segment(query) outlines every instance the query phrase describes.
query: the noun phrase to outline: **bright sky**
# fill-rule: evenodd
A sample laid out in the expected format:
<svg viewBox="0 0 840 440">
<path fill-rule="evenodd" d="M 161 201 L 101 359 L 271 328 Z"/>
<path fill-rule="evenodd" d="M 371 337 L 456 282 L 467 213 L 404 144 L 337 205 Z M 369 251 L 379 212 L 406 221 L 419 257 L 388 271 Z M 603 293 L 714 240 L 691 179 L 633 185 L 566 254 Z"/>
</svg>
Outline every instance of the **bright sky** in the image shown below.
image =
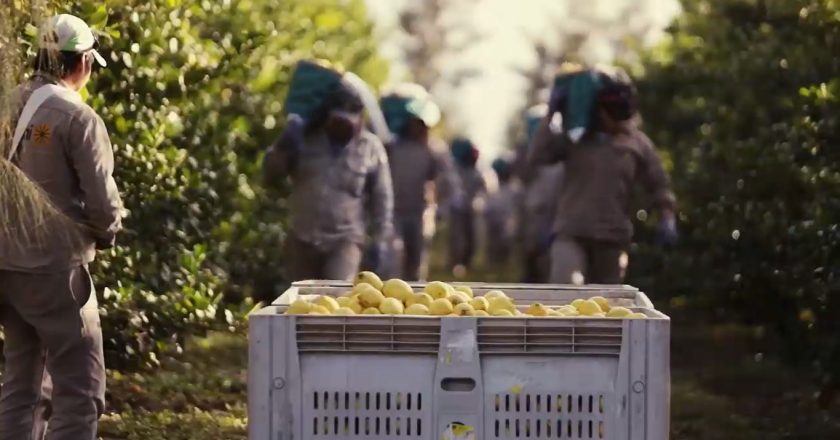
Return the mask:
<svg viewBox="0 0 840 440">
<path fill-rule="evenodd" d="M 462 53 L 448 55 L 444 65 L 452 70 L 463 67 L 479 69 L 482 75 L 451 90 L 440 86 L 434 92 L 450 123 L 455 129 L 467 134 L 482 147 L 484 159 L 490 159 L 503 148 L 508 123 L 523 103 L 526 83 L 512 68 L 531 68 L 537 62 L 532 47 L 535 40 L 542 40 L 551 47 L 559 47 L 566 34 L 583 32 L 587 37 L 582 54 L 591 62 L 610 62 L 616 57 L 615 48 L 627 35 L 632 35 L 651 45 L 662 36 L 663 30 L 680 11 L 679 0 L 473 0 L 470 5 L 459 11 L 459 16 L 468 17 L 467 23 L 480 31 L 486 37 Z M 396 81 L 405 79 L 405 69 L 400 66 L 402 38 L 398 30 L 397 16 L 408 0 L 366 0 L 372 16 L 379 26 L 383 53 L 394 61 L 395 67 L 391 77 Z M 471 0 L 459 0 L 468 4 Z"/>
</svg>

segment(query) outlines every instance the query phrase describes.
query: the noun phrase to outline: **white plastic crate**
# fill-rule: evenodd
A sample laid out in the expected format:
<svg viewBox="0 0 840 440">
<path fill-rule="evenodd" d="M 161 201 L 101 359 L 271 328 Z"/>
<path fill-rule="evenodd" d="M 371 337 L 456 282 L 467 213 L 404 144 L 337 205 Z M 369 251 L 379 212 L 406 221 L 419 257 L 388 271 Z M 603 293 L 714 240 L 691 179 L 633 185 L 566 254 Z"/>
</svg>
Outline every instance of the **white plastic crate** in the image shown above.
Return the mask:
<svg viewBox="0 0 840 440">
<path fill-rule="evenodd" d="M 272 305 L 250 316 L 249 401 L 249 436 L 250 440 L 332 439 L 566 439 L 663 440 L 668 438 L 670 381 L 669 352 L 670 318 L 652 308 L 645 294 L 627 286 L 593 287 L 506 285 L 471 285 L 477 293 L 499 288 L 522 303 L 537 301 L 552 304 L 551 297 L 561 297 L 557 304 L 601 294 L 614 303 L 628 306 L 649 316 L 646 320 L 534 318 L 413 317 L 403 316 L 284 316 L 285 306 L 300 295 L 340 295 L 350 288 L 344 283 L 311 282 L 296 284 Z"/>
</svg>

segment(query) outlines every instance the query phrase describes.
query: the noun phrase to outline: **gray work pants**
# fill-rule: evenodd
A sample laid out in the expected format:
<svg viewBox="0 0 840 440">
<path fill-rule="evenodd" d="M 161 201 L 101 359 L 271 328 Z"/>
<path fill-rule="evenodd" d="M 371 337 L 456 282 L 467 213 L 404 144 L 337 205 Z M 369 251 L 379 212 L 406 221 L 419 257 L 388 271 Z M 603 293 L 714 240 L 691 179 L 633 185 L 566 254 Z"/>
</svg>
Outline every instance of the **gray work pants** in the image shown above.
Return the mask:
<svg viewBox="0 0 840 440">
<path fill-rule="evenodd" d="M 502 222 L 490 221 L 486 221 L 486 238 L 485 243 L 486 261 L 492 267 L 497 268 L 504 267 L 508 262 L 513 251 L 513 240 L 506 224 Z"/>
<path fill-rule="evenodd" d="M 550 282 L 558 284 L 622 284 L 627 264 L 627 255 L 623 244 L 614 242 L 581 238 L 559 237 L 552 243 L 551 254 L 551 265 Z"/>
<path fill-rule="evenodd" d="M 421 274 L 424 263 L 427 245 L 423 229 L 423 212 L 414 214 L 401 215 L 395 218 L 395 228 L 399 238 L 402 243 L 402 265 L 401 278 L 407 281 L 416 281 L 421 279 Z"/>
<path fill-rule="evenodd" d="M 542 283 L 548 283 L 551 267 L 550 248 L 530 250 L 524 255 L 523 283 L 537 284 Z"/>
<path fill-rule="evenodd" d="M 87 267 L 79 267 L 68 271 L 44 274 L 0 271 L 0 319 L 5 335 L 4 355 L 5 365 L 0 396 L 0 440 L 25 440 L 45 438 L 49 440 L 96 440 L 98 419 L 104 410 L 105 384 L 105 372 L 100 321 L 94 288 Z"/>
<path fill-rule="evenodd" d="M 286 242 L 286 265 L 290 281 L 299 281 L 315 279 L 326 280 L 351 280 L 359 270 L 362 257 L 362 249 L 359 244 L 349 241 L 339 243 L 327 251 L 321 249 L 313 244 L 299 239 L 290 235 Z"/>
<path fill-rule="evenodd" d="M 453 267 L 460 265 L 470 269 L 475 250 L 476 233 L 475 216 L 474 212 L 471 207 L 464 209 L 454 209 L 450 211 L 449 226 L 450 254 L 450 265 Z"/>
</svg>

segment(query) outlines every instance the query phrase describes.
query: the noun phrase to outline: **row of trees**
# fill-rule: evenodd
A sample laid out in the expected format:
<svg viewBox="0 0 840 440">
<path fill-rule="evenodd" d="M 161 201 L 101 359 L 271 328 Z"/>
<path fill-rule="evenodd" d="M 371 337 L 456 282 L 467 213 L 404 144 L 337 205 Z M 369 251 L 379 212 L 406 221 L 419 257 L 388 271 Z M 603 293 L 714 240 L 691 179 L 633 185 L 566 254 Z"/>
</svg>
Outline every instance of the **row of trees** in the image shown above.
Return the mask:
<svg viewBox="0 0 840 440">
<path fill-rule="evenodd" d="M 280 247 L 284 234 L 285 207 L 279 194 L 266 193 L 258 182 L 260 155 L 283 127 L 282 107 L 294 61 L 308 56 L 334 59 L 376 85 L 387 76 L 387 64 L 378 56 L 363 1 L 317 0 L 241 0 L 192 2 L 177 0 L 127 0 L 106 3 L 82 0 L 66 11 L 60 4 L 46 5 L 46 12 L 73 12 L 104 32 L 101 46 L 110 66 L 96 73 L 87 91 L 87 102 L 99 112 L 111 132 L 117 163 L 116 177 L 129 213 L 117 247 L 99 258 L 93 273 L 100 286 L 110 286 L 102 294 L 103 326 L 110 366 L 132 367 L 154 363 L 157 355 L 180 344 L 186 335 L 215 325 L 220 318 L 233 325 L 246 297 L 270 298 L 283 280 Z M 13 60 L 22 65 L 33 50 L 32 3 L 20 1 L 5 5 L 21 18 L 7 31 L 18 38 L 17 44 L 30 50 Z M 19 74 L 4 80 L 4 90 L 23 78 Z"/>
<path fill-rule="evenodd" d="M 840 153 L 836 148 L 840 138 L 837 116 L 840 110 L 840 5 L 830 0 L 708 0 L 700 2 L 684 1 L 686 13 L 671 30 L 667 43 L 646 58 L 640 84 L 647 129 L 667 156 L 680 202 L 682 245 L 664 254 L 643 247 L 638 253 L 632 280 L 664 299 L 673 294 L 716 312 L 717 316 L 741 319 L 764 328 L 775 337 L 779 351 L 791 362 L 813 371 L 822 388 L 822 401 L 830 402 L 840 382 L 840 265 Z"/>
</svg>

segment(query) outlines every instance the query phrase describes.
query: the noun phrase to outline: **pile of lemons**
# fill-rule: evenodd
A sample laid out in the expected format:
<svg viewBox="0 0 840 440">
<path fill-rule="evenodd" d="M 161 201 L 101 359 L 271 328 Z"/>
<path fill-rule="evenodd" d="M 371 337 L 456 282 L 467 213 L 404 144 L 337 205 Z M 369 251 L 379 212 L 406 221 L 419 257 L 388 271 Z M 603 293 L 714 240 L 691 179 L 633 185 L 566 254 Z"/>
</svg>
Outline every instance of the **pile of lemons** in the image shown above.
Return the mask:
<svg viewBox="0 0 840 440">
<path fill-rule="evenodd" d="M 353 289 L 336 298 L 329 296 L 320 296 L 312 300 L 298 299 L 289 306 L 286 313 L 292 315 L 381 315 L 511 317 L 517 316 L 532 317 L 594 317 L 636 319 L 647 318 L 643 313 L 634 312 L 624 307 L 610 306 L 604 297 L 598 296 L 587 299 L 577 299 L 565 306 L 549 307 L 539 303 L 530 305 L 523 313 L 504 292 L 497 290 L 488 291 L 484 296 L 475 296 L 470 286 L 455 286 L 438 281 L 428 283 L 423 292 L 414 292 L 410 285 L 401 279 L 391 279 L 383 282 L 374 272 L 361 272 L 354 278 Z"/>
</svg>

